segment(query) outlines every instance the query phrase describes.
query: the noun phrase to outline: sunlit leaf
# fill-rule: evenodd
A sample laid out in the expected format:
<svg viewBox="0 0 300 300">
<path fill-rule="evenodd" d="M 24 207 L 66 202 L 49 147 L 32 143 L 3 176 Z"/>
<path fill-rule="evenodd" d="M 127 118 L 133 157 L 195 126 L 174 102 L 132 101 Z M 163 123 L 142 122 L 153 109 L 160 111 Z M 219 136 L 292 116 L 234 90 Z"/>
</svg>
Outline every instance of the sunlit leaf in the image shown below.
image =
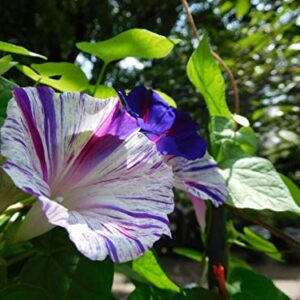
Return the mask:
<svg viewBox="0 0 300 300">
<path fill-rule="evenodd" d="M 1 127 L 3 123 L 5 118 L 6 118 L 6 111 L 7 105 L 9 101 L 12 97 L 12 89 L 18 86 L 14 83 L 0 76 L 0 125 Z"/>
<path fill-rule="evenodd" d="M 244 233 L 244 240 L 256 250 L 266 254 L 267 255 L 275 259 L 275 260 L 282 261 L 282 256 L 278 249 L 276 248 L 274 244 L 268 241 L 261 236 L 250 230 L 250 229 L 246 227 L 243 229 Z"/>
<path fill-rule="evenodd" d="M 13 60 L 11 55 L 7 55 L 1 58 L 0 59 L 0 75 L 1 75 L 7 72 L 8 71 L 14 66 L 18 64 L 18 62 L 14 61 Z"/>
<path fill-rule="evenodd" d="M 81 42 L 76 44 L 77 48 L 84 52 L 94 55 L 101 59 L 107 63 L 128 57 L 133 57 L 149 59 L 154 58 L 161 58 L 167 55 L 171 51 L 178 40 L 171 40 L 165 37 L 144 29 L 130 29 L 115 36 L 107 40 L 94 43 L 88 42 Z"/>
<path fill-rule="evenodd" d="M 225 95 L 225 89 L 224 80 L 220 68 L 218 64 L 212 55 L 210 49 L 206 35 L 201 41 L 199 45 L 190 58 L 187 65 L 187 72 L 189 79 L 203 96 L 205 100 L 209 110 L 210 116 L 221 116 L 229 118 L 231 117 L 231 115 L 226 102 Z"/>
<path fill-rule="evenodd" d="M 2 51 L 17 54 L 27 56 L 36 57 L 41 58 L 46 60 L 47 58 L 44 56 L 34 52 L 32 52 L 23 47 L 9 43 L 1 41 L 0 42 L 0 51 Z"/>
<path fill-rule="evenodd" d="M 176 108 L 177 106 L 175 100 L 171 97 L 163 92 L 157 90 L 153 90 L 158 94 L 160 94 L 158 95 L 171 106 L 175 107 Z"/>
<path fill-rule="evenodd" d="M 222 173 L 227 183 L 229 190 L 229 196 L 227 199 L 227 203 L 239 208 L 247 208 L 260 210 L 267 209 L 275 211 L 291 211 L 299 213 L 300 209 L 293 199 L 288 189 L 279 176 L 271 163 L 267 159 L 256 157 L 246 157 L 246 158 L 226 160 L 219 165 L 223 168 Z"/>
<path fill-rule="evenodd" d="M 132 269 L 137 273 L 149 281 L 150 283 L 159 288 L 169 290 L 176 292 L 180 292 L 180 288 L 176 284 L 170 280 L 159 263 L 156 257 L 152 251 L 149 251 L 141 257 L 137 259 L 132 262 Z"/>
<path fill-rule="evenodd" d="M 88 88 L 88 80 L 83 72 L 80 68 L 75 65 L 71 63 L 62 62 L 58 63 L 50 63 L 37 64 L 31 64 L 32 69 L 26 66 L 19 65 L 17 68 L 27 76 L 33 80 L 41 84 L 47 85 L 56 89 L 62 92 L 66 91 L 71 92 L 82 91 Z"/>
<path fill-rule="evenodd" d="M 115 89 L 114 88 L 103 85 L 99 85 L 96 90 L 94 96 L 95 97 L 101 99 L 105 99 L 111 97 L 118 97 L 118 95 Z M 94 91 L 94 86 L 91 86 L 90 91 L 91 91 L 90 94 L 92 95 Z"/>
<path fill-rule="evenodd" d="M 297 204 L 299 207 L 300 205 L 300 190 L 298 186 L 289 178 L 286 176 L 282 174 L 278 173 L 280 177 L 285 184 L 289 190 L 294 200 Z"/>
<path fill-rule="evenodd" d="M 247 14 L 247 13 L 249 10 L 251 6 L 250 1 L 248 0 L 237 0 L 236 3 L 235 7 L 236 11 L 236 17 L 238 18 L 242 17 Z"/>
</svg>

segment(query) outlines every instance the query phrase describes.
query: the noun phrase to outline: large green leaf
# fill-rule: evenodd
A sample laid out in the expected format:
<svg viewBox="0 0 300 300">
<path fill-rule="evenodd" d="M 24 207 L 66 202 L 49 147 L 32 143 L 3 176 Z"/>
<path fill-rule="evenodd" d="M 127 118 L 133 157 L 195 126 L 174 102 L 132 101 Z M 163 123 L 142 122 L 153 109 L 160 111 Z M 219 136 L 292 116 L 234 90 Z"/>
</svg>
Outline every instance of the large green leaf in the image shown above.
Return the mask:
<svg viewBox="0 0 300 300">
<path fill-rule="evenodd" d="M 166 290 L 161 290 L 152 286 L 148 285 L 139 285 L 141 284 L 137 285 L 135 290 L 129 295 L 128 300 L 169 300 L 173 299 L 174 292 L 173 292 Z"/>
<path fill-rule="evenodd" d="M 12 97 L 12 89 L 18 86 L 14 83 L 0 76 L 0 125 L 1 127 L 3 123 L 5 118 L 6 118 L 6 111 L 8 102 Z"/>
<path fill-rule="evenodd" d="M 271 280 L 249 269 L 238 268 L 232 271 L 228 281 L 232 284 L 228 289 L 231 295 L 230 299 L 235 300 L 288 300 L 289 298 L 283 293 L 278 289 L 275 286 Z"/>
<path fill-rule="evenodd" d="M 0 60 L 0 75 L 4 74 L 5 73 L 9 70 L 14 66 L 18 64 L 18 62 L 14 61 L 13 60 L 11 55 L 7 55 L 3 57 Z"/>
<path fill-rule="evenodd" d="M 294 200 L 300 208 L 300 190 L 299 188 L 291 179 L 284 175 L 279 173 L 280 178 L 281 178 L 289 190 Z"/>
<path fill-rule="evenodd" d="M 80 42 L 75 45 L 82 51 L 94 55 L 101 59 L 106 63 L 107 63 L 128 57 L 133 57 L 149 59 L 154 58 L 161 58 L 167 55 L 171 51 L 178 40 L 173 41 L 165 37 L 144 29 L 130 29 L 115 36 L 107 40 L 95 43 L 87 42 Z"/>
<path fill-rule="evenodd" d="M 223 77 L 220 68 L 218 64 L 212 55 L 210 49 L 206 35 L 199 44 L 199 45 L 190 58 L 187 65 L 187 74 L 189 79 L 204 97 L 209 110 L 210 116 L 221 116 L 230 118 L 231 114 L 228 108 L 225 97 L 225 86 Z"/>
<path fill-rule="evenodd" d="M 251 127 L 243 127 L 238 130 L 235 129 L 236 124 L 227 118 L 217 116 L 211 118 L 210 127 L 210 137 L 212 153 L 215 158 L 219 161 L 232 158 L 232 157 L 239 158 L 252 155 L 257 151 L 258 144 L 257 137 L 254 131 Z"/>
<path fill-rule="evenodd" d="M 27 56 L 36 57 L 41 58 L 46 60 L 47 58 L 44 56 L 34 52 L 32 52 L 23 47 L 9 43 L 1 41 L 0 42 L 0 51 L 2 51 L 17 54 Z"/>
<path fill-rule="evenodd" d="M 134 271 L 143 277 L 149 282 L 160 289 L 164 289 L 176 292 L 180 292 L 180 288 L 172 281 L 168 277 L 159 263 L 155 255 L 152 251 L 149 251 L 141 257 L 137 259 L 132 262 L 132 270 Z"/>
<path fill-rule="evenodd" d="M 177 294 L 172 300 L 222 300 L 223 298 L 214 291 L 206 289 L 199 287 L 195 288 L 189 289 L 184 289 L 181 294 Z"/>
<path fill-rule="evenodd" d="M 102 262 L 89 260 L 77 252 L 69 240 L 67 234 L 61 229 L 55 229 L 39 239 L 36 243 L 39 250 L 39 254 L 29 259 L 24 266 L 21 273 L 21 281 L 44 289 L 55 299 L 59 300 L 62 299 L 93 299 L 101 300 L 110 299 L 114 268 L 112 262 L 108 259 Z"/>
<path fill-rule="evenodd" d="M 227 203 L 239 208 L 247 208 L 260 210 L 267 209 L 275 211 L 291 211 L 299 213 L 300 209 L 293 199 L 288 189 L 279 176 L 271 163 L 265 159 L 257 157 L 246 157 L 246 158 L 227 160 L 221 163 L 222 173 L 226 180 L 229 191 L 229 197 L 227 197 Z"/>
<path fill-rule="evenodd" d="M 25 284 L 14 284 L 16 285 L 11 285 L 0 290 L 0 299 L 7 300 L 28 300 L 26 299 L 35 300 L 55 300 L 55 298 L 51 297 L 47 291 L 39 287 L 33 285 Z"/>
<path fill-rule="evenodd" d="M 88 80 L 83 72 L 80 68 L 73 64 L 64 62 L 54 63 L 48 62 L 50 63 L 36 64 L 31 64 L 32 69 L 26 66 L 16 66 L 20 71 L 33 80 L 39 83 L 47 85 L 56 89 L 62 92 L 66 91 L 71 92 L 82 91 L 88 88 Z"/>
<path fill-rule="evenodd" d="M 278 249 L 276 248 L 274 244 L 268 241 L 248 228 L 245 227 L 243 230 L 244 232 L 243 238 L 247 243 L 253 247 L 253 249 L 262 252 L 276 260 L 281 261 L 282 261 L 282 256 Z"/>
</svg>

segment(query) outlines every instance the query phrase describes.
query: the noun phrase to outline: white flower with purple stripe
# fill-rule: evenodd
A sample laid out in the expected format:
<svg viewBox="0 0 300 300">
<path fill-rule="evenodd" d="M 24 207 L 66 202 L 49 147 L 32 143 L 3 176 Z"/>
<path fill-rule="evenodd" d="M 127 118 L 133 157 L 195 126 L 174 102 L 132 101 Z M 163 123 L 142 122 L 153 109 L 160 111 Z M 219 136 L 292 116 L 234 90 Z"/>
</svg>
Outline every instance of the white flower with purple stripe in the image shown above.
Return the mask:
<svg viewBox="0 0 300 300">
<path fill-rule="evenodd" d="M 13 91 L 14 98 L 8 103 L 7 118 L 1 131 L 2 145 L 2 155 L 8 158 L 3 168 L 19 188 L 33 195 L 38 199 L 25 217 L 17 234 L 17 239 L 24 240 L 38 236 L 57 226 L 65 228 L 79 251 L 92 260 L 102 260 L 108 255 L 116 262 L 124 262 L 142 255 L 163 234 L 170 235 L 169 223 L 167 215 L 173 211 L 173 196 L 172 192 L 173 176 L 171 169 L 161 159 L 154 144 L 141 133 L 136 121 L 121 106 L 119 99 L 113 98 L 100 101 L 89 96 L 77 93 L 64 93 L 57 97 L 52 89 L 45 87 L 36 88 L 18 88 Z"/>
<path fill-rule="evenodd" d="M 178 110 L 170 106 L 156 93 L 141 86 L 137 86 L 127 95 L 123 92 L 119 92 L 129 113 L 137 119 L 142 131 L 148 138 L 156 143 L 158 152 L 163 155 L 166 163 L 172 167 L 175 178 L 174 186 L 188 193 L 191 197 L 198 217 L 203 215 L 203 205 L 202 200 L 211 200 L 216 207 L 223 204 L 227 195 L 227 191 L 224 180 L 219 171 L 216 163 L 207 152 L 207 143 L 198 135 L 199 125 L 186 113 Z M 203 219 L 198 221 L 203 224 Z"/>
</svg>

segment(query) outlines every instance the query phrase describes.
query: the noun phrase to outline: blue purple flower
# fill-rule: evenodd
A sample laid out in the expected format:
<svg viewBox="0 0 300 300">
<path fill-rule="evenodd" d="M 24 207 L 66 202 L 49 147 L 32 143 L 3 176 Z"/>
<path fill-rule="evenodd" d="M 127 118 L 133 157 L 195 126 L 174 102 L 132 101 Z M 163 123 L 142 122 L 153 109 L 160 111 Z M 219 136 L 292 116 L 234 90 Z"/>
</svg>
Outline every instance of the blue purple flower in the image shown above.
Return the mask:
<svg viewBox="0 0 300 300">
<path fill-rule="evenodd" d="M 125 104 L 126 109 L 132 116 L 136 118 L 142 132 L 151 140 L 156 143 L 158 152 L 164 157 L 164 161 L 172 167 L 175 179 L 174 186 L 188 193 L 194 202 L 205 200 L 211 200 L 217 206 L 223 204 L 227 195 L 227 191 L 223 177 L 220 175 L 217 164 L 210 156 L 207 151 L 207 143 L 198 135 L 199 126 L 188 114 L 168 105 L 157 93 L 142 86 L 136 86 L 127 96 L 124 92 L 120 92 L 120 95 Z M 204 206 L 196 203 L 194 208 L 197 209 Z M 200 211 L 197 216 L 203 215 Z"/>
</svg>

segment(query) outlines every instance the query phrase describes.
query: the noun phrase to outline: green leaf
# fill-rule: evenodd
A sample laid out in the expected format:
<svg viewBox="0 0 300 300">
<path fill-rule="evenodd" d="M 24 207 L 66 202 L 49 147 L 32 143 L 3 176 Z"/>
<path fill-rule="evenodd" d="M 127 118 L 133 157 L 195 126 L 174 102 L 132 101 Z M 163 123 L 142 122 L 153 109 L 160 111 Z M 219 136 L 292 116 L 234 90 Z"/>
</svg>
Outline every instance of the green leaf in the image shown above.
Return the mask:
<svg viewBox="0 0 300 300">
<path fill-rule="evenodd" d="M 231 272 L 236 268 L 242 268 L 252 270 L 252 267 L 244 260 L 236 256 L 230 255 L 228 261 L 229 268 L 229 272 Z"/>
<path fill-rule="evenodd" d="M 252 128 L 250 127 L 241 127 L 237 133 L 236 131 L 235 139 L 239 144 L 241 148 L 244 152 L 245 153 L 249 155 L 253 155 L 256 153 L 258 146 L 258 142 L 256 134 Z"/>
<path fill-rule="evenodd" d="M 210 49 L 206 35 L 199 44 L 199 45 L 190 58 L 187 65 L 187 74 L 189 79 L 199 91 L 203 96 L 205 100 L 209 110 L 210 116 L 221 116 L 229 118 L 232 116 L 228 108 L 225 97 L 225 86 L 223 77 L 220 68 L 218 64 L 212 55 Z"/>
<path fill-rule="evenodd" d="M 15 203 L 16 202 L 21 200 L 27 197 L 28 194 L 17 188 L 16 186 L 9 175 L 1 168 L 0 169 L 0 200 L 1 198 L 0 205 L 0 213 L 1 213 L 9 206 Z"/>
<path fill-rule="evenodd" d="M 161 98 L 171 106 L 177 108 L 177 106 L 175 100 L 171 97 L 163 92 L 156 90 L 154 90 Z"/>
<path fill-rule="evenodd" d="M 274 168 L 270 161 L 257 157 L 246 157 L 246 158 L 226 160 L 220 164 L 223 176 L 226 180 L 229 191 L 229 197 L 227 197 L 227 203 L 239 208 L 247 208 L 260 210 L 267 209 L 275 211 L 285 211 L 300 212 L 300 208 L 295 203 L 289 191 Z"/>
<path fill-rule="evenodd" d="M 169 300 L 173 299 L 174 292 L 172 292 L 164 290 L 160 290 L 152 286 L 146 285 L 137 285 L 135 290 L 129 295 L 128 300 Z"/>
<path fill-rule="evenodd" d="M 44 289 L 37 287 L 33 285 L 25 284 L 15 284 L 17 285 L 12 285 L 7 287 L 0 290 L 0 298 L 4 300 L 28 300 L 26 299 L 35 300 L 54 300 Z"/>
<path fill-rule="evenodd" d="M 171 51 L 178 40 L 171 40 L 165 37 L 144 29 L 130 29 L 107 40 L 95 43 L 85 42 L 76 43 L 77 48 L 84 52 L 94 55 L 101 59 L 106 63 L 107 63 L 128 57 L 133 57 L 149 59 L 156 58 L 161 58 L 167 55 Z"/>
<path fill-rule="evenodd" d="M 114 271 L 113 270 L 113 264 L 108 258 L 102 262 L 98 261 L 92 261 L 80 255 L 80 259 L 72 276 L 72 282 L 69 291 L 67 299 L 71 300 L 76 299 L 89 299 L 102 300 L 109 299 L 110 297 Z"/>
<path fill-rule="evenodd" d="M 0 268 L 0 289 L 1 289 L 6 286 L 7 282 L 7 270 L 5 266 L 3 265 L 1 265 Z M 2 262 L 5 263 L 5 261 Z"/>
<path fill-rule="evenodd" d="M 8 71 L 14 66 L 18 64 L 19 63 L 12 60 L 12 56 L 11 55 L 7 55 L 3 57 L 0 60 L 0 75 L 1 75 L 7 72 Z"/>
<path fill-rule="evenodd" d="M 12 89 L 18 86 L 14 83 L 0 76 L 0 125 L 1 127 L 3 123 L 5 118 L 6 118 L 6 113 L 7 105 L 9 101 L 12 97 Z"/>
<path fill-rule="evenodd" d="M 237 158 L 241 158 L 247 156 L 255 154 L 257 150 L 258 144 L 257 137 L 254 131 L 251 127 L 243 127 L 236 131 L 234 123 L 226 118 L 217 116 L 211 118 L 210 129 L 211 134 L 210 135 L 211 146 L 213 155 L 217 160 L 219 162 L 225 159 L 229 159 L 233 157 Z"/>
<path fill-rule="evenodd" d="M 202 260 L 203 256 L 204 255 L 200 252 L 193 249 L 185 248 L 174 248 L 173 251 L 175 253 L 185 257 L 193 260 L 199 262 Z"/>
<path fill-rule="evenodd" d="M 250 1 L 248 0 L 237 0 L 235 7 L 236 11 L 236 17 L 238 18 L 242 17 L 247 14 L 251 6 Z"/>
<path fill-rule="evenodd" d="M 289 178 L 286 176 L 282 174 L 278 173 L 280 177 L 285 184 L 289 190 L 294 200 L 297 204 L 299 207 L 300 205 L 300 190 L 298 186 Z"/>
<path fill-rule="evenodd" d="M 235 285 L 235 289 L 231 289 L 231 295 L 230 299 L 235 300 L 287 300 L 289 299 L 286 295 L 276 288 L 272 281 L 264 276 L 257 273 L 251 270 L 240 268 L 236 268 L 231 274 L 229 278 L 230 283 Z"/>
<path fill-rule="evenodd" d="M 25 264 L 21 273 L 21 281 L 44 289 L 55 299 L 75 299 L 79 300 L 91 299 L 104 300 L 110 298 L 114 272 L 113 263 L 108 259 L 104 261 L 91 261 L 81 255 L 76 250 L 69 240 L 67 234 L 61 229 L 55 229 L 37 240 L 36 243 L 39 250 L 39 254 L 29 259 Z"/>
<path fill-rule="evenodd" d="M 172 300 L 217 300 L 222 300 L 223 298 L 215 292 L 211 290 L 206 289 L 199 287 L 195 288 L 189 289 L 184 289 L 182 293 L 175 296 Z"/>
<path fill-rule="evenodd" d="M 17 65 L 17 67 L 20 71 L 33 80 L 39 83 L 47 85 L 56 89 L 62 92 L 66 91 L 71 92 L 82 91 L 88 88 L 88 80 L 85 75 L 83 71 L 78 67 L 71 63 L 62 62 L 58 63 L 50 63 L 37 64 L 31 64 L 32 69 L 26 66 Z"/>
<path fill-rule="evenodd" d="M 41 58 L 46 60 L 48 59 L 44 56 L 34 52 L 32 52 L 23 47 L 9 43 L 1 41 L 0 42 L 0 51 L 2 51 L 17 54 L 27 56 L 36 57 Z"/>
<path fill-rule="evenodd" d="M 118 95 L 115 89 L 114 88 L 103 85 L 99 85 L 95 93 L 94 97 L 101 99 L 105 99 L 111 97 L 118 97 Z M 90 86 L 90 90 L 89 94 L 92 95 L 92 93 L 94 90 L 94 86 Z"/>
<path fill-rule="evenodd" d="M 244 231 L 243 239 L 256 250 L 262 252 L 276 260 L 281 261 L 282 261 L 282 256 L 278 249 L 276 248 L 274 244 L 266 240 L 261 236 L 250 230 L 250 229 L 246 227 L 242 230 Z"/>
<path fill-rule="evenodd" d="M 180 292 L 180 289 L 175 283 L 170 280 L 161 266 L 153 252 L 154 251 L 149 251 L 141 257 L 137 259 L 132 262 L 132 269 L 147 280 L 152 284 L 160 289 L 164 289 L 176 292 Z"/>
</svg>

